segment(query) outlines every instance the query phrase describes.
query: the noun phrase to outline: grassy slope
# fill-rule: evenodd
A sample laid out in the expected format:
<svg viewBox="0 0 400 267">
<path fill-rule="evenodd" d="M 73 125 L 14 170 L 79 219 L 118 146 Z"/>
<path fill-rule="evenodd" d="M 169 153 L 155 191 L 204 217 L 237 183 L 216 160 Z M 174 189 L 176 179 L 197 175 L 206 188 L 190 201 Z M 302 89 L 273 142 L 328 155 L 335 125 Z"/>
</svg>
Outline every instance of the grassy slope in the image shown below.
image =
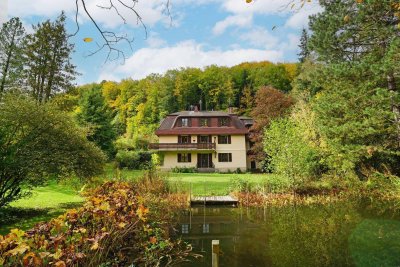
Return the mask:
<svg viewBox="0 0 400 267">
<path fill-rule="evenodd" d="M 0 234 L 4 234 L 13 228 L 28 229 L 39 222 L 48 220 L 61 214 L 67 209 L 79 206 L 83 200 L 79 195 L 77 191 L 72 189 L 71 186 L 58 184 L 55 182 L 50 182 L 47 186 L 36 188 L 33 192 L 32 196 L 29 198 L 19 200 L 12 203 L 10 208 L 1 211 L 0 230 Z"/>
</svg>

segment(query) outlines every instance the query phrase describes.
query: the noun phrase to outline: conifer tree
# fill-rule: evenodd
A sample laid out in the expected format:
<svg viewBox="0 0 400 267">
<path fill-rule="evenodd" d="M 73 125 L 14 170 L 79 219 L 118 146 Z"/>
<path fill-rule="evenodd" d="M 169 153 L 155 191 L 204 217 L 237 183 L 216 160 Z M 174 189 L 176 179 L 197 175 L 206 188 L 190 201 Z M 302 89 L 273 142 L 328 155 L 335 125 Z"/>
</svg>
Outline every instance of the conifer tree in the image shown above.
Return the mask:
<svg viewBox="0 0 400 267">
<path fill-rule="evenodd" d="M 0 97 L 3 92 L 8 89 L 13 87 L 17 87 L 21 85 L 23 78 L 23 71 L 24 61 L 22 56 L 25 36 L 25 30 L 19 18 L 12 18 L 7 22 L 3 24 L 0 30 Z"/>
<path fill-rule="evenodd" d="M 75 67 L 71 62 L 71 55 L 75 45 L 68 43 L 68 35 L 65 28 L 65 16 L 63 12 L 54 22 L 48 20 L 33 27 L 36 33 L 28 35 L 27 40 L 26 52 L 27 70 L 27 81 L 33 95 L 38 102 L 44 102 L 48 101 L 50 97 L 59 92 L 65 92 L 73 86 L 72 82 L 75 78 L 76 72 Z"/>
<path fill-rule="evenodd" d="M 310 53 L 310 52 L 308 48 L 308 41 L 309 37 L 307 32 L 306 29 L 303 28 L 301 37 L 300 42 L 299 48 L 301 49 L 299 55 L 298 53 L 299 59 L 299 60 L 302 64 L 305 60 L 305 59 L 309 57 Z"/>
</svg>

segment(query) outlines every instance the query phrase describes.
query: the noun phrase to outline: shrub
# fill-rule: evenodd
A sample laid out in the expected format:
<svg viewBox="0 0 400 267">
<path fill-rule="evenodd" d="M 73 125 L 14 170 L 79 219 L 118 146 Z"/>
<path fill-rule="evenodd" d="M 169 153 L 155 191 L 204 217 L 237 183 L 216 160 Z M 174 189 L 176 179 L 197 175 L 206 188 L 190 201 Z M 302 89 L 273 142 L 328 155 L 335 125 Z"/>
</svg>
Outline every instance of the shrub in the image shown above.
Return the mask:
<svg viewBox="0 0 400 267">
<path fill-rule="evenodd" d="M 194 167 L 174 167 L 172 170 L 172 172 L 177 173 L 197 173 L 197 169 Z"/>
<path fill-rule="evenodd" d="M 87 202 L 82 208 L 70 210 L 63 215 L 46 223 L 40 223 L 32 229 L 26 232 L 15 229 L 5 236 L 0 236 L 0 266 L 46 266 L 50 265 L 59 266 L 125 266 L 129 265 L 140 266 L 158 266 L 181 260 L 188 255 L 190 248 L 179 241 L 172 241 L 168 234 L 168 227 L 174 202 L 166 197 L 161 197 L 154 194 L 155 191 L 148 191 L 139 197 L 136 184 L 109 182 L 87 193 Z M 163 186 L 157 177 L 152 177 L 153 181 Z M 141 181 L 139 186 L 143 191 L 145 182 Z"/>
<path fill-rule="evenodd" d="M 239 192 L 250 192 L 252 191 L 252 187 L 250 182 L 245 179 L 238 176 L 234 176 L 230 181 L 230 191 Z"/>
<path fill-rule="evenodd" d="M 117 167 L 121 168 L 136 169 L 136 170 L 141 169 L 148 169 L 152 168 L 152 154 L 154 153 L 147 151 L 141 151 L 123 150 L 119 150 L 115 158 L 117 165 Z"/>
</svg>

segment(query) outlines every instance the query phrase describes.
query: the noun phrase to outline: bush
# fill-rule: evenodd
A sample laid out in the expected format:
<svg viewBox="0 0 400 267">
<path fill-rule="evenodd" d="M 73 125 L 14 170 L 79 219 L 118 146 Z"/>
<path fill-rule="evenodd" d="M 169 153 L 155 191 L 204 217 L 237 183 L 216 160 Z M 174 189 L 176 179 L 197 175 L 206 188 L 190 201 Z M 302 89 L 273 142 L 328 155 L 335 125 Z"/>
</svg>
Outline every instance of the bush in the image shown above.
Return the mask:
<svg viewBox="0 0 400 267">
<path fill-rule="evenodd" d="M 196 173 L 198 172 L 196 168 L 194 167 L 174 167 L 172 170 L 172 172 L 177 173 Z"/>
<path fill-rule="evenodd" d="M 117 167 L 122 168 L 133 169 L 137 170 L 150 169 L 152 168 L 152 154 L 154 153 L 147 151 L 139 151 L 123 150 L 119 150 L 115 158 L 117 165 Z"/>
<path fill-rule="evenodd" d="M 280 175 L 269 174 L 267 178 L 264 183 L 264 187 L 268 194 L 269 193 L 278 193 L 287 192 L 290 190 L 291 186 L 290 180 L 287 177 Z"/>
<path fill-rule="evenodd" d="M 191 248 L 178 241 L 170 241 L 168 223 L 171 219 L 174 202 L 165 195 L 159 195 L 163 190 L 164 183 L 156 177 L 151 177 L 152 181 L 161 186 L 156 188 L 162 191 L 145 191 L 150 185 L 146 182 L 142 181 L 138 184 L 108 182 L 87 194 L 87 200 L 83 207 L 77 210 L 73 209 L 61 216 L 46 223 L 40 223 L 34 228 L 26 232 L 16 229 L 4 237 L 0 235 L 0 266 L 7 266 L 106 266 L 164 266 L 176 261 L 183 260 L 188 254 Z M 142 191 L 143 195 L 139 195 L 138 186 Z"/>
<path fill-rule="evenodd" d="M 237 176 L 234 176 L 230 181 L 230 191 L 237 192 L 250 192 L 252 191 L 252 187 L 250 182 L 245 179 L 242 178 Z"/>
</svg>

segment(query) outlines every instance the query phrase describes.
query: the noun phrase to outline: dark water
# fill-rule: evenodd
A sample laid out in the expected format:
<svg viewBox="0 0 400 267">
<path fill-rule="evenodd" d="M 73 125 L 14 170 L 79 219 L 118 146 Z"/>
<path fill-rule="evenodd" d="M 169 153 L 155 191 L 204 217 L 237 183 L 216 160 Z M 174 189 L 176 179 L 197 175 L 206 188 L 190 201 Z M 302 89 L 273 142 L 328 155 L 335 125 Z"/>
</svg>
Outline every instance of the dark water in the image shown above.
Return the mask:
<svg viewBox="0 0 400 267">
<path fill-rule="evenodd" d="M 211 240 L 220 240 L 220 266 L 238 267 L 255 266 L 400 266 L 400 216 L 398 212 L 388 211 L 381 205 L 377 205 L 354 203 L 336 203 L 336 204 L 289 207 L 243 208 L 197 207 L 185 212 L 181 217 L 178 228 L 183 239 L 192 244 L 195 252 L 204 256 L 200 259 L 191 261 L 180 266 L 211 266 Z"/>
</svg>

